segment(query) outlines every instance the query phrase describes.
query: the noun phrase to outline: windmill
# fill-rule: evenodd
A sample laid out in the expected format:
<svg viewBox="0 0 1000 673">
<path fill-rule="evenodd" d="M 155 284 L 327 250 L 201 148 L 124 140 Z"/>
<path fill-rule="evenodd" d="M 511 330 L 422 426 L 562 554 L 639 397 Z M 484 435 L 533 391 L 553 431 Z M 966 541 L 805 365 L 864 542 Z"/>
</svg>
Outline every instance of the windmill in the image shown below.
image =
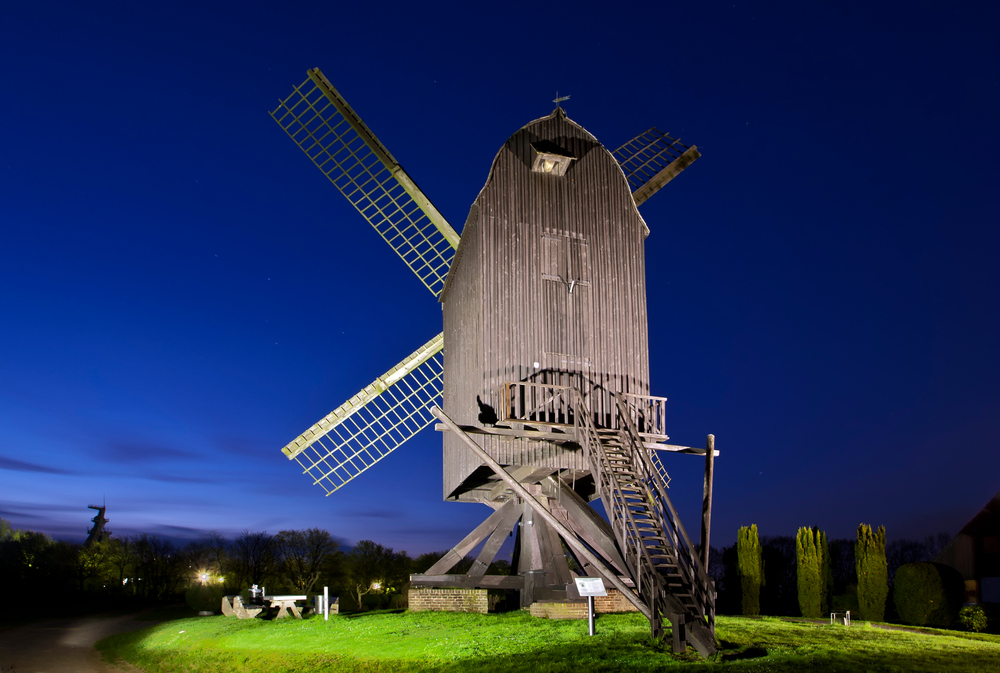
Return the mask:
<svg viewBox="0 0 1000 673">
<path fill-rule="evenodd" d="M 566 551 L 583 573 L 604 578 L 650 620 L 653 635 L 663 635 L 663 618 L 671 622 L 675 649 L 684 650 L 688 641 L 706 657 L 717 649 L 714 637 L 714 588 L 706 573 L 714 440 L 704 449 L 667 444 L 664 398 L 650 396 L 644 246 L 649 230 L 636 208 L 700 156 L 697 149 L 652 128 L 611 153 L 560 108 L 520 129 L 500 148 L 460 237 L 320 71 L 316 68 L 270 115 L 383 238 L 443 306 L 444 329 L 282 449 L 329 496 L 432 423 L 443 432 L 444 499 L 487 504 L 493 513 L 428 571 L 410 578 L 414 586 L 518 589 L 523 608 L 537 601 L 577 598 Z M 701 556 L 691 542 L 667 494 L 669 478 L 660 457 L 667 452 L 694 453 L 707 457 Z M 512 576 L 485 574 L 504 540 L 516 531 Z M 447 574 L 460 559 L 482 544 L 480 553 L 468 574 Z M 605 506 L 607 522 L 587 504 L 599 497 Z"/>
</svg>

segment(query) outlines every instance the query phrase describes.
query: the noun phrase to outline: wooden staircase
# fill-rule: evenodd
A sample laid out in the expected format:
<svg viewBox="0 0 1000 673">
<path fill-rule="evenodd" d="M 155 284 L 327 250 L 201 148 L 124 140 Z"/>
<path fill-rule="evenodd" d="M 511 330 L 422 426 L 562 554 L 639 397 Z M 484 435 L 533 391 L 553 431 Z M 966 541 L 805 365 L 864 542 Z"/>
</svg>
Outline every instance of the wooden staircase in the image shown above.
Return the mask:
<svg viewBox="0 0 1000 673">
<path fill-rule="evenodd" d="M 640 597 L 649 607 L 653 636 L 663 636 L 663 617 L 671 622 L 675 650 L 684 651 L 687 640 L 704 656 L 709 657 L 718 650 L 714 635 L 714 589 L 666 492 L 665 472 L 637 431 L 633 414 L 620 394 L 615 393 L 618 408 L 617 429 L 598 428 L 585 408 L 582 395 L 574 390 L 575 422 L 578 436 L 588 454 L 590 466 L 621 552 Z"/>
</svg>

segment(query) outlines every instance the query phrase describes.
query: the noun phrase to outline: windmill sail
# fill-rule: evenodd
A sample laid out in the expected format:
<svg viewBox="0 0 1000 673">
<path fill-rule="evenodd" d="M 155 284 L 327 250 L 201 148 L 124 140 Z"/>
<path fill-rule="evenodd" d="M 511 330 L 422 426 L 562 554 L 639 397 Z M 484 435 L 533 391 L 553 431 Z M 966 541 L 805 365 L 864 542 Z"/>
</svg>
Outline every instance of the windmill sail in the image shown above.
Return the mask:
<svg viewBox="0 0 1000 673">
<path fill-rule="evenodd" d="M 696 146 L 687 146 L 667 134 L 660 132 L 655 127 L 631 140 L 612 152 L 613 156 L 617 159 L 633 191 L 633 195 L 636 205 L 641 204 L 701 156 Z"/>
<path fill-rule="evenodd" d="M 392 156 L 317 68 L 308 72 L 308 79 L 287 98 L 270 114 L 314 163 L 378 232 L 436 297 L 440 294 L 460 237 Z"/>
<path fill-rule="evenodd" d="M 289 459 L 295 459 L 309 476 L 329 495 L 373 465 L 430 424 L 434 419 L 429 410 L 431 406 L 441 404 L 443 380 L 443 334 L 439 334 L 423 346 L 310 428 L 282 450 Z"/>
</svg>

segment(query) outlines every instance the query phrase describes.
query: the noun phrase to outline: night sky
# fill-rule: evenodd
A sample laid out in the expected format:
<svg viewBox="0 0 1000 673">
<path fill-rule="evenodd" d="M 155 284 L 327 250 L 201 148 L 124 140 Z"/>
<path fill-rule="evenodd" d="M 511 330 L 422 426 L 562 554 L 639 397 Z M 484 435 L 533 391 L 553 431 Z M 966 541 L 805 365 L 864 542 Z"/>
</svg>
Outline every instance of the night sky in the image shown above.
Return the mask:
<svg viewBox="0 0 1000 673">
<path fill-rule="evenodd" d="M 569 115 L 611 150 L 653 125 L 699 148 L 704 156 L 640 209 L 651 231 L 646 243 L 653 394 L 667 396 L 672 442 L 700 446 L 714 432 L 718 450 L 713 543 L 732 544 L 739 526 L 757 523 L 762 535 L 793 535 L 798 526 L 819 525 L 832 537 L 852 537 L 858 523 L 885 524 L 889 539 L 955 532 L 1000 489 L 1000 376 L 997 260 L 1000 132 L 1000 7 L 994 3 L 624 3 L 365 4 L 361 3 L 46 2 L 34 0 L 0 8 L 0 517 L 65 540 L 85 538 L 92 505 L 106 498 L 112 531 L 194 538 L 201 532 L 321 527 L 350 543 L 366 537 L 412 554 L 450 547 L 489 513 L 484 506 L 441 502 L 441 437 L 430 429 L 329 498 L 279 452 L 285 444 L 442 329 L 440 305 L 267 115 L 314 66 L 322 70 L 458 230 L 500 147 L 519 127 L 552 111 L 557 90 Z M 697 536 L 703 460 L 678 455 L 668 461 L 672 494 L 690 531 Z"/>
</svg>

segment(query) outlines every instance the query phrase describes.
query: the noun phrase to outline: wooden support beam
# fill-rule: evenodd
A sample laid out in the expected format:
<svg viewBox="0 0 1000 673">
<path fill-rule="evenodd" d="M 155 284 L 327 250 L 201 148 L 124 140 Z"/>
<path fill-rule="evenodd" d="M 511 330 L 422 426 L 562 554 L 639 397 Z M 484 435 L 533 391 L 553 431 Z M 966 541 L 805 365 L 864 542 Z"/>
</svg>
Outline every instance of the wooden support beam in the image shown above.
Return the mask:
<svg viewBox="0 0 1000 673">
<path fill-rule="evenodd" d="M 486 575 L 474 577 L 466 575 L 448 574 L 442 575 L 416 574 L 410 576 L 411 585 L 425 587 L 458 588 L 514 589 L 519 590 L 523 588 L 524 582 L 522 577 L 515 575 L 508 576 L 496 575 Z"/>
<path fill-rule="evenodd" d="M 582 529 L 585 535 L 580 536 L 623 574 L 628 573 L 627 566 L 619 551 L 610 525 L 577 494 L 570 488 L 560 483 L 552 476 L 542 481 L 543 492 L 551 498 L 556 498 L 569 515 L 573 522 Z"/>
<path fill-rule="evenodd" d="M 563 547 L 563 543 L 557 529 L 542 522 L 539 538 L 542 542 L 543 562 L 543 567 L 551 570 L 546 579 L 549 585 L 558 585 L 567 586 L 572 583 L 572 579 L 567 559 Z"/>
<path fill-rule="evenodd" d="M 483 547 L 469 571 L 469 576 L 476 577 L 484 576 L 486 572 L 506 538 L 512 531 L 520 517 L 520 513 L 516 507 L 508 507 L 505 515 Z"/>
<path fill-rule="evenodd" d="M 537 468 L 530 466 L 512 466 L 505 469 L 511 477 L 520 482 L 523 481 L 533 473 Z M 493 501 L 505 492 L 509 490 L 505 482 L 497 479 L 497 482 L 491 489 L 487 497 L 488 500 Z"/>
<path fill-rule="evenodd" d="M 673 614 L 671 618 L 672 641 L 673 651 L 676 654 L 682 654 L 686 653 L 687 647 L 687 632 L 684 614 Z"/>
<path fill-rule="evenodd" d="M 479 446 L 464 432 L 437 406 L 431 408 L 432 414 L 442 421 L 481 460 L 504 480 L 517 495 L 527 502 L 536 503 L 533 507 L 534 512 L 557 530 L 570 547 L 593 564 L 599 571 L 605 580 L 621 592 L 648 620 L 651 616 L 650 609 L 618 576 L 607 564 L 578 540 L 572 533 L 538 502 L 536 498 L 520 484 L 511 478 L 495 460 Z"/>
<path fill-rule="evenodd" d="M 544 440 L 558 442 L 576 442 L 575 434 L 557 431 L 544 431 L 525 428 L 519 422 L 515 427 L 509 428 L 493 426 L 487 428 L 470 425 L 462 425 L 458 426 L 462 431 L 471 434 L 498 435 L 512 437 L 524 437 L 536 440 Z M 435 431 L 448 431 L 447 427 L 443 424 L 435 424 Z M 572 425 L 564 427 L 572 429 Z"/>
<path fill-rule="evenodd" d="M 452 568 L 467 554 L 485 539 L 492 534 L 514 506 L 513 502 L 508 502 L 494 512 L 482 523 L 478 526 L 451 550 L 450 550 L 427 571 L 425 575 L 442 575 Z"/>
<path fill-rule="evenodd" d="M 710 434 L 707 437 L 705 473 L 703 492 L 703 509 L 701 538 L 700 542 L 703 565 L 707 574 L 709 565 L 710 538 L 711 516 L 713 491 L 715 450 L 714 446 L 715 436 Z"/>
</svg>

